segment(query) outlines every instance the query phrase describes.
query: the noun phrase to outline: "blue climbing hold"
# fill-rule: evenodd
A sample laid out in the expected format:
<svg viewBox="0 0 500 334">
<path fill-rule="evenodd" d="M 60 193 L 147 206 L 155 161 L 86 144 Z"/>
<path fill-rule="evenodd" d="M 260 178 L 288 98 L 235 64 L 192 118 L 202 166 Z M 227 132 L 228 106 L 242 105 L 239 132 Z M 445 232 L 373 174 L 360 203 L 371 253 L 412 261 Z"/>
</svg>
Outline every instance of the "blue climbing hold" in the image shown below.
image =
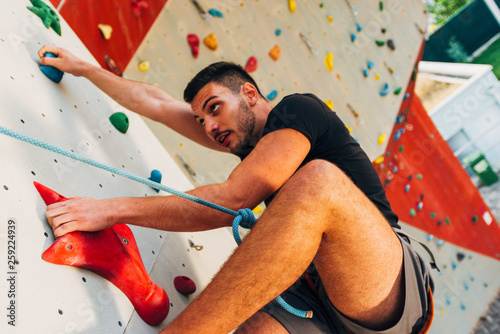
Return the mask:
<svg viewBox="0 0 500 334">
<path fill-rule="evenodd" d="M 358 23 L 356 27 L 356 29 L 359 33 L 362 29 L 362 25 Z"/>
<path fill-rule="evenodd" d="M 469 286 L 466 284 L 465 283 L 464 288 L 467 292 L 469 290 Z"/>
<path fill-rule="evenodd" d="M 270 92 L 266 97 L 267 99 L 271 101 L 272 100 L 273 100 L 277 97 L 278 91 L 276 90 L 274 90 Z"/>
<path fill-rule="evenodd" d="M 419 202 L 417 206 L 417 210 L 420 210 L 418 211 L 422 210 L 423 206 L 423 202 Z"/>
<path fill-rule="evenodd" d="M 369 75 L 369 71 L 366 69 L 364 69 L 363 72 L 364 77 L 368 77 Z"/>
<path fill-rule="evenodd" d="M 216 17 L 223 18 L 223 13 L 216 9 L 211 9 L 207 11 L 209 12 L 208 13 L 213 16 Z"/>
<path fill-rule="evenodd" d="M 444 242 L 442 239 L 438 239 L 440 240 L 437 240 L 436 244 L 438 245 L 436 246 L 441 246 L 445 243 Z"/>
<path fill-rule="evenodd" d="M 355 35 L 357 34 L 352 33 L 351 36 L 351 41 L 354 42 L 355 41 L 357 36 Z"/>
<path fill-rule="evenodd" d="M 396 166 L 394 166 L 392 171 L 394 174 L 398 172 L 398 167 Z"/>
<path fill-rule="evenodd" d="M 152 181 L 157 183 L 161 183 L 162 175 L 162 173 L 158 170 L 155 169 L 151 171 L 151 175 L 148 179 Z M 159 189 L 153 188 L 156 192 L 159 192 Z"/>
<path fill-rule="evenodd" d="M 59 83 L 62 79 L 64 73 L 58 69 L 52 66 L 48 65 L 41 65 L 40 68 L 41 72 L 51 80 L 56 83 Z M 58 57 L 54 54 L 50 52 L 45 52 L 44 57 L 56 58 Z"/>
<path fill-rule="evenodd" d="M 395 142 L 396 141 L 399 140 L 400 136 L 401 136 L 401 132 L 398 131 L 398 133 L 397 131 L 394 137 Z"/>
<path fill-rule="evenodd" d="M 370 60 L 367 64 L 369 70 L 370 69 L 374 67 L 374 63 L 371 61 Z"/>
<path fill-rule="evenodd" d="M 457 264 L 453 262 L 452 263 L 452 269 L 456 269 L 457 268 Z"/>
<path fill-rule="evenodd" d="M 396 124 L 401 123 L 403 121 L 403 117 L 400 115 L 398 115 L 396 119 Z"/>
<path fill-rule="evenodd" d="M 432 234 L 428 234 L 430 235 L 427 235 L 427 241 L 432 241 L 434 237 Z"/>
<path fill-rule="evenodd" d="M 406 100 L 410 95 L 411 94 L 407 93 L 405 94 L 403 99 Z"/>
<path fill-rule="evenodd" d="M 281 29 L 276 29 L 275 32 L 276 37 L 277 36 L 281 35 L 282 32 Z"/>
<path fill-rule="evenodd" d="M 451 304 L 451 301 L 448 299 L 446 299 L 446 304 L 449 305 Z"/>
<path fill-rule="evenodd" d="M 461 304 L 461 309 L 463 310 L 467 309 L 466 308 L 464 304 Z"/>
<path fill-rule="evenodd" d="M 410 185 L 408 184 L 404 186 L 406 187 L 404 189 L 405 193 L 408 193 L 410 189 Z"/>
<path fill-rule="evenodd" d="M 389 92 L 390 88 L 389 84 L 387 82 L 384 84 L 384 88 L 380 91 L 380 95 L 382 96 L 386 96 Z"/>
</svg>

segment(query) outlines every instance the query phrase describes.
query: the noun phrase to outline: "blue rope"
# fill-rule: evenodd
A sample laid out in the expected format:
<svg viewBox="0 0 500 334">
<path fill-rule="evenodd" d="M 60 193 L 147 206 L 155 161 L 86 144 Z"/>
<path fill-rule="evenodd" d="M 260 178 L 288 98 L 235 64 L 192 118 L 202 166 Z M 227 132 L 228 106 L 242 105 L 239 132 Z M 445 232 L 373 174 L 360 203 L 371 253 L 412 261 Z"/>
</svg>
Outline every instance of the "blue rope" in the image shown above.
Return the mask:
<svg viewBox="0 0 500 334">
<path fill-rule="evenodd" d="M 183 192 L 174 189 L 150 180 L 116 168 L 81 155 L 64 149 L 34 138 L 6 128 L 0 125 L 0 133 L 36 146 L 59 154 L 87 164 L 110 172 L 149 186 L 154 188 L 208 207 L 231 215 L 235 216 L 232 227 L 233 235 L 238 245 L 242 242 L 238 229 L 240 225 L 244 228 L 251 229 L 257 221 L 252 211 L 248 208 L 235 211 Z M 288 304 L 279 296 L 275 299 L 284 309 L 291 313 L 300 317 L 308 318 L 312 317 L 312 311 L 302 311 L 294 308 Z"/>
</svg>

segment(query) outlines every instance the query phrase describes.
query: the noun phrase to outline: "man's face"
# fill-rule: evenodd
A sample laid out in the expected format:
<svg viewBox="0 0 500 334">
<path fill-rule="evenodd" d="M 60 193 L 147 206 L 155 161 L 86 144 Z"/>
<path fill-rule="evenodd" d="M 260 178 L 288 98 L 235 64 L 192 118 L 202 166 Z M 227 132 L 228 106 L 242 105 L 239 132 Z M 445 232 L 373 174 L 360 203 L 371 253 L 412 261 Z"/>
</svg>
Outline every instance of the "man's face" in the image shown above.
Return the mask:
<svg viewBox="0 0 500 334">
<path fill-rule="evenodd" d="M 193 100 L 191 104 L 195 119 L 203 126 L 207 135 L 213 140 L 221 146 L 227 149 L 232 153 L 237 154 L 245 150 L 252 143 L 255 127 L 255 115 L 248 105 L 244 97 L 239 94 L 233 94 L 230 89 L 215 83 L 209 83 L 200 90 Z"/>
</svg>

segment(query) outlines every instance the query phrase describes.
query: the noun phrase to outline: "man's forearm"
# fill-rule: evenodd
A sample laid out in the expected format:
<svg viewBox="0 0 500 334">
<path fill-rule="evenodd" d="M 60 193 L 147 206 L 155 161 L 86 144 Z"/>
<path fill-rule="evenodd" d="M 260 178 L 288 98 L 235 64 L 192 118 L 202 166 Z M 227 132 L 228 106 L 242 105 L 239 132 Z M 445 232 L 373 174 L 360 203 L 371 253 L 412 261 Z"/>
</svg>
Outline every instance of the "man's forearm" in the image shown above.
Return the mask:
<svg viewBox="0 0 500 334">
<path fill-rule="evenodd" d="M 124 223 L 163 230 L 182 232 L 191 232 L 208 230 L 228 226 L 230 226 L 235 216 L 233 216 L 191 201 L 175 196 L 156 196 L 158 197 L 138 198 L 119 198 L 107 200 L 113 216 L 113 223 Z M 192 195 L 223 206 L 235 211 L 245 207 L 250 207 L 257 204 L 244 201 L 236 196 L 231 196 L 229 191 L 220 190 L 224 185 L 220 184 L 198 188 L 188 192 Z M 223 197 L 219 194 L 225 194 Z"/>
</svg>

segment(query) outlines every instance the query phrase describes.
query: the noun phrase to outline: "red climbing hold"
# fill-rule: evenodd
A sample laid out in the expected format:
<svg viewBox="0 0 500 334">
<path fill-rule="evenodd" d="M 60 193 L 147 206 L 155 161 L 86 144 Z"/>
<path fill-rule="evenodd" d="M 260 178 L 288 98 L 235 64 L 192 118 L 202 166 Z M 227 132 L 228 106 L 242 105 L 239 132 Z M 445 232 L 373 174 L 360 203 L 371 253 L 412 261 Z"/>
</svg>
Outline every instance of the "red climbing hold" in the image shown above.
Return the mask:
<svg viewBox="0 0 500 334">
<path fill-rule="evenodd" d="M 45 261 L 55 264 L 73 266 L 86 269 L 98 274 L 117 286 L 129 299 L 142 319 L 147 323 L 154 326 L 160 324 L 168 314 L 170 306 L 168 295 L 161 287 L 155 284 L 149 276 L 144 266 L 134 237 L 129 227 L 124 224 L 118 224 L 110 228 L 96 232 L 72 232 L 60 237 L 41 255 Z M 47 205 L 67 200 L 65 197 L 34 181 L 35 186 Z"/>
<path fill-rule="evenodd" d="M 253 56 L 251 56 L 247 61 L 247 62 L 245 66 L 245 71 L 249 73 L 254 71 L 257 69 L 258 65 L 257 59 Z"/>
<path fill-rule="evenodd" d="M 146 1 L 142 0 L 133 0 L 131 4 L 132 11 L 134 15 L 134 16 L 139 17 L 143 12 L 149 8 L 149 4 Z"/>
<path fill-rule="evenodd" d="M 200 42 L 198 36 L 195 34 L 188 34 L 187 36 L 187 40 L 192 52 L 193 57 L 196 58 L 198 57 L 199 51 L 199 44 Z"/>
<path fill-rule="evenodd" d="M 186 296 L 191 294 L 195 292 L 196 290 L 196 286 L 194 282 L 189 277 L 183 276 L 178 276 L 174 278 L 174 286 L 177 291 L 181 294 Z"/>
</svg>

